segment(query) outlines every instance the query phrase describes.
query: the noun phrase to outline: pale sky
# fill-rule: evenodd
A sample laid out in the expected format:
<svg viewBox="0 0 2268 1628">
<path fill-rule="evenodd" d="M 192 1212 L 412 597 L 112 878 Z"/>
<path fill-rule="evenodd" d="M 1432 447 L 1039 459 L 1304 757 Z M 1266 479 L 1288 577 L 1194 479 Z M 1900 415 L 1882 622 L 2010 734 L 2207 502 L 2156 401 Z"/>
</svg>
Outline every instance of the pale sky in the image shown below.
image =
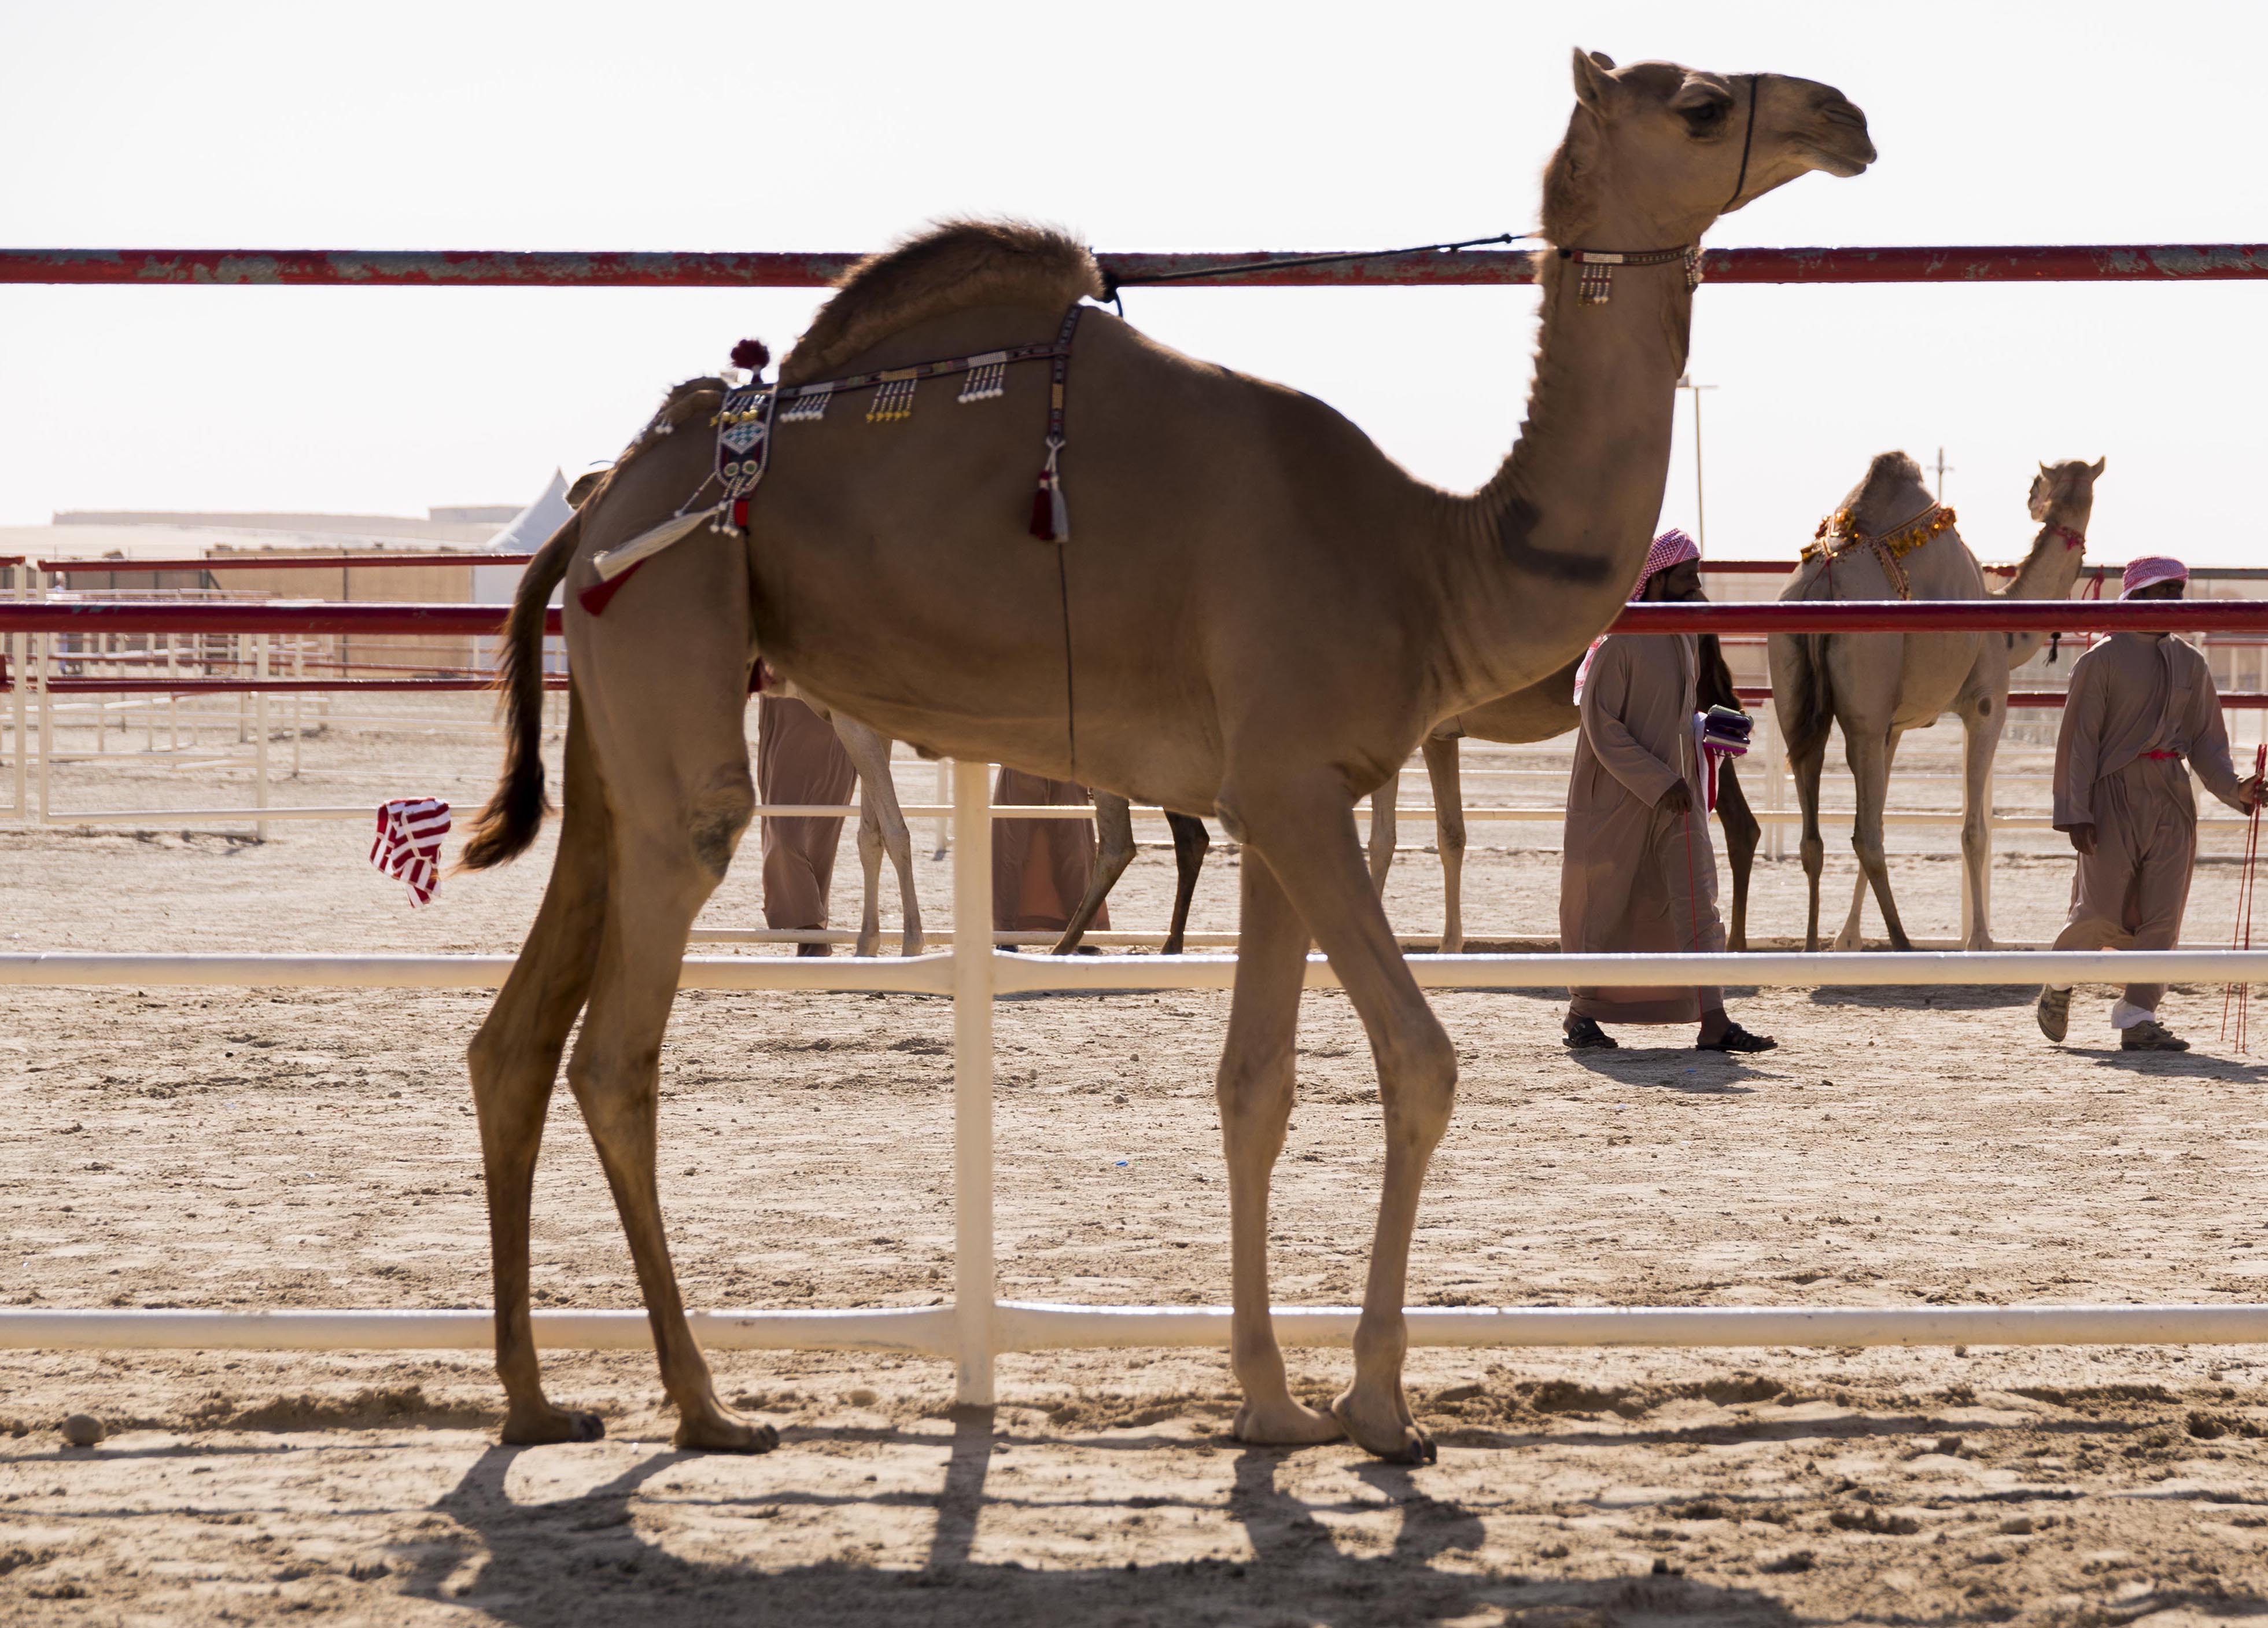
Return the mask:
<svg viewBox="0 0 2268 1628">
<path fill-rule="evenodd" d="M 1827 80 L 1867 109 L 1881 161 L 1859 180 L 1809 176 L 1719 224 L 1709 245 L 2249 241 L 2268 239 L 2258 86 L 2268 5 L 2215 4 L 178 4 L 0 6 L 0 239 L 10 246 L 865 250 L 944 213 L 1011 213 L 1064 223 L 1102 249 L 1315 249 L 1395 246 L 1531 227 L 1539 170 L 1568 117 L 1570 47 Z M 785 349 L 818 299 L 815 291 L 0 288 L 0 524 L 39 524 L 63 507 L 423 512 L 428 505 L 512 502 L 619 449 L 671 380 L 715 368 L 743 333 Z M 1987 558 L 2012 557 L 2030 536 L 2021 502 L 2036 460 L 2106 455 L 2089 556 L 2176 550 L 2204 563 L 2261 564 L 2254 478 L 2267 424 L 2268 284 L 1703 289 L 1691 369 L 1706 384 L 1708 549 L 1715 555 L 1788 557 L 1877 450 L 1946 451 L 1964 536 Z M 1135 291 L 1128 316 L 1172 345 L 1307 389 L 1336 405 L 1418 474 L 1458 489 L 1485 480 L 1517 431 L 1534 333 L 1530 290 Z M 1693 526 L 1691 428 L 1683 410 L 1662 519 Z"/>
</svg>

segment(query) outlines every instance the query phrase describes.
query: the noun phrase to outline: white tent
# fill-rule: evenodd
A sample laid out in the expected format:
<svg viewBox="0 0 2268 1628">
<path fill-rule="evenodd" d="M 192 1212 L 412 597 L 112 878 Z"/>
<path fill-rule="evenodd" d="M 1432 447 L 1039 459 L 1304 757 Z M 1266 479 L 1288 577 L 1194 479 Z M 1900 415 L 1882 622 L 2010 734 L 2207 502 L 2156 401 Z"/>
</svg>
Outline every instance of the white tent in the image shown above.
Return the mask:
<svg viewBox="0 0 2268 1628">
<path fill-rule="evenodd" d="M 556 468 L 544 490 L 482 546 L 486 551 L 502 553 L 531 553 L 541 546 L 574 512 L 567 499 L 568 483 Z M 512 601 L 524 567 L 516 564 L 473 566 L 472 602 L 485 604 L 507 604 Z M 563 668 L 562 641 L 555 637 L 547 639 L 546 670 L 557 671 Z M 476 641 L 478 660 L 484 666 L 493 658 L 489 639 Z M 555 606 L 562 603 L 560 590 L 555 588 L 550 600 Z"/>
</svg>

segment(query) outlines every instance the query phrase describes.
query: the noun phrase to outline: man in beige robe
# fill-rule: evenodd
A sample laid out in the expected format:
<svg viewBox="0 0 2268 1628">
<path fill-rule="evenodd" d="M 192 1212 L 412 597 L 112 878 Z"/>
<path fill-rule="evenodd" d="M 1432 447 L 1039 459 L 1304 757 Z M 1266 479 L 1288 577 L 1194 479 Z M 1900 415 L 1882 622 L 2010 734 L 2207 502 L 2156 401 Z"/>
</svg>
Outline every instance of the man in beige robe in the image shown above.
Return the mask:
<svg viewBox="0 0 2268 1628">
<path fill-rule="evenodd" d="M 765 805 L 843 805 L 851 801 L 857 771 L 830 724 L 799 699 L 763 693 L 758 696 L 757 779 L 759 800 Z M 828 926 L 829 890 L 843 821 L 843 816 L 765 818 L 761 822 L 763 905 L 767 924 L 773 929 L 813 930 Z M 799 945 L 799 954 L 824 956 L 831 953 L 827 943 Z"/>
<path fill-rule="evenodd" d="M 1060 819 L 1009 819 L 994 822 L 993 910 L 995 931 L 1059 932 L 1066 928 L 1093 876 L 1098 846 L 1091 821 Z M 1047 778 L 1003 766 L 998 775 L 992 798 L 995 807 L 1087 806 L 1093 801 L 1086 789 L 1071 782 Z M 1108 929 L 1108 902 L 1098 909 L 1091 929 Z"/>
<path fill-rule="evenodd" d="M 1563 953 L 1722 952 L 1727 938 L 1717 907 L 1717 879 L 1696 735 L 1697 641 L 1692 635 L 1609 636 L 1594 647 L 1579 678 L 1580 722 L 1565 824 L 1559 937 Z M 1776 1042 L 1745 1030 L 1727 1018 L 1717 988 L 1574 988 L 1564 1025 L 1567 1045 L 1579 1050 L 1616 1047 L 1601 1023 L 1698 1023 L 1700 1049 L 1746 1052 L 1771 1049 Z M 1683 533 L 1672 531 L 1657 541 L 1635 600 L 1701 600 L 1697 550 Z"/>
<path fill-rule="evenodd" d="M 2170 635 L 2120 633 L 2093 646 L 2073 666 L 2058 740 L 2053 784 L 2053 824 L 2069 835 L 2077 856 L 2070 914 L 2053 949 L 2170 949 L 2177 944 L 2195 860 L 2197 812 L 2185 760 L 2210 792 L 2239 812 L 2249 812 L 2261 793 L 2257 778 L 2240 781 L 2233 767 L 2215 687 L 2203 655 Z M 2187 1050 L 2188 1045 L 2157 1020 L 2165 985 L 2130 983 L 2110 1013 L 2124 1050 Z M 2180 562 L 2161 556 L 2137 560 L 2128 567 L 2121 600 L 2183 598 L 2187 573 Z M 2060 1042 L 2067 1033 L 2071 989 L 2050 985 L 2040 993 L 2036 1019 L 2047 1038 Z"/>
</svg>

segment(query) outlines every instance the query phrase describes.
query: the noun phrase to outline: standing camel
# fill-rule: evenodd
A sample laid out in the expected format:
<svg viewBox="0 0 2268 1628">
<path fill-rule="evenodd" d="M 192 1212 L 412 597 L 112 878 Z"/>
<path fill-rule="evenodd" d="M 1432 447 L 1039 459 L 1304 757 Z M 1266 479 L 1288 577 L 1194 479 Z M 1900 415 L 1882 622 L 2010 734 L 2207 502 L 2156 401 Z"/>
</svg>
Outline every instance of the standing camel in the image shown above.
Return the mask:
<svg viewBox="0 0 2268 1628">
<path fill-rule="evenodd" d="M 1767 643 L 1772 689 L 1802 814 L 1801 854 L 1808 884 L 1807 950 L 1818 949 L 1823 843 L 1818 825 L 1820 784 L 1829 729 L 1840 724 L 1857 795 L 1852 843 L 1861 866 L 1848 918 L 1832 948 L 1857 949 L 1865 895 L 1871 885 L 1895 950 L 1911 948 L 1890 893 L 1882 835 L 1889 774 L 1901 734 L 1955 711 L 1965 728 L 1962 842 L 1964 895 L 1971 903 L 1966 949 L 1991 948 L 1984 875 L 1991 851 L 1985 788 L 2006 715 L 2010 671 L 2031 657 L 2043 639 L 2037 634 L 1930 632 L 1911 634 L 1773 635 Z M 2042 464 L 2031 487 L 2028 508 L 2042 527 L 2012 583 L 1994 594 L 1953 522 L 1953 513 L 1931 499 L 1918 465 L 1904 452 L 1881 453 L 1822 528 L 1780 598 L 1784 600 L 2067 599 L 2081 567 L 2094 484 L 2106 461 Z"/>
<path fill-rule="evenodd" d="M 1421 744 L 1435 811 L 1438 850 L 1444 872 L 1444 922 L 1440 952 L 1453 954 L 1462 950 L 1462 868 L 1467 837 L 1462 796 L 1458 740 L 1468 738 L 1517 746 L 1550 740 L 1578 727 L 1580 718 L 1572 690 L 1580 659 L 1528 689 L 1491 700 L 1436 725 Z M 1730 950 L 1745 950 L 1747 901 L 1761 828 L 1745 800 L 1732 759 L 1727 757 L 1720 766 L 1716 812 L 1726 836 L 1733 886 L 1733 905 L 1727 939 Z M 1743 711 L 1716 635 L 1699 635 L 1697 705 L 1705 711 L 1714 704 Z M 1398 776 L 1373 797 L 1371 872 L 1382 892 L 1394 850 Z"/>
<path fill-rule="evenodd" d="M 525 850 L 541 822 L 540 645 L 544 600 L 563 575 L 572 676 L 564 823 L 537 922 L 469 1053 L 490 1204 L 506 1440 L 591 1440 L 600 1421 L 544 1397 L 528 1315 L 528 1200 L 541 1128 L 562 1049 L 587 1000 L 568 1074 L 622 1217 L 682 1448 L 764 1451 L 777 1433 L 723 1407 L 687 1322 L 667 1248 L 656 1173 L 657 1063 L 691 922 L 724 873 L 753 804 L 741 712 L 757 655 L 809 695 L 939 756 L 1007 762 L 1192 814 L 1215 814 L 1242 848 L 1240 954 L 1218 1093 L 1229 1181 L 1238 1437 L 1279 1445 L 1348 1437 L 1393 1461 L 1433 1457 L 1402 1389 L 1409 1257 L 1422 1180 L 1453 1107 L 1456 1051 L 1410 973 L 1365 869 L 1353 807 L 1403 762 L 1434 720 L 1534 684 L 1566 664 L 1621 610 L 1651 542 L 1669 459 L 1674 389 L 1686 358 L 1697 240 L 1719 216 L 1812 170 L 1856 175 L 1874 158 L 1862 113 L 1830 86 L 1770 74 L 1726 76 L 1576 55 L 1576 109 L 1543 180 L 1541 338 L 1526 428 L 1498 474 L 1466 497 L 1417 481 L 1329 407 L 1296 392 L 1183 357 L 1090 306 L 1070 348 L 1063 436 L 1043 447 L 1052 394 L 1039 364 L 1007 365 L 1005 391 L 896 388 L 775 425 L 770 471 L 747 503 L 746 541 L 703 531 L 651 557 L 600 617 L 580 602 L 600 580 L 593 556 L 646 535 L 716 487 L 706 438 L 660 431 L 710 424 L 724 401 L 716 379 L 680 385 L 593 498 L 527 569 L 506 629 L 507 763 L 464 860 L 490 866 Z M 1270 1315 L 1267 1193 L 1293 1102 L 1296 1020 L 1312 942 L 1318 940 L 1367 1030 L 1381 1084 L 1385 1168 L 1350 1383 L 1326 1412 L 1292 1396 Z M 1102 288 L 1093 257 L 1064 236 L 1002 222 L 943 226 L 855 269 L 782 366 L 783 387 L 1061 342 L 1069 307 Z"/>
</svg>

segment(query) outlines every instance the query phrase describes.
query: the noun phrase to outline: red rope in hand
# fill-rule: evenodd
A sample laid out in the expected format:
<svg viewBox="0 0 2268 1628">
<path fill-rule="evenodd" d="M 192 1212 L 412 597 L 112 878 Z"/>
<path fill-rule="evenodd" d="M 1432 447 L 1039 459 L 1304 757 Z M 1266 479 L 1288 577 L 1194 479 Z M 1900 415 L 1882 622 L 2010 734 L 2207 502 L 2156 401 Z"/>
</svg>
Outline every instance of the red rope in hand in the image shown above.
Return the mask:
<svg viewBox="0 0 2268 1628">
<path fill-rule="evenodd" d="M 2248 815 L 2248 830 L 2241 872 L 2232 947 L 2250 949 L 2254 884 L 2258 851 L 2261 806 L 2257 794 L 2264 775 L 2268 775 L 2268 741 L 2256 748 L 2255 799 Z M 2221 1038 L 2228 1040 L 2232 1002 L 2234 1006 L 2236 1050 L 2248 1053 L 2246 1023 L 2250 984 L 2239 982 L 2225 987 Z"/>
</svg>

